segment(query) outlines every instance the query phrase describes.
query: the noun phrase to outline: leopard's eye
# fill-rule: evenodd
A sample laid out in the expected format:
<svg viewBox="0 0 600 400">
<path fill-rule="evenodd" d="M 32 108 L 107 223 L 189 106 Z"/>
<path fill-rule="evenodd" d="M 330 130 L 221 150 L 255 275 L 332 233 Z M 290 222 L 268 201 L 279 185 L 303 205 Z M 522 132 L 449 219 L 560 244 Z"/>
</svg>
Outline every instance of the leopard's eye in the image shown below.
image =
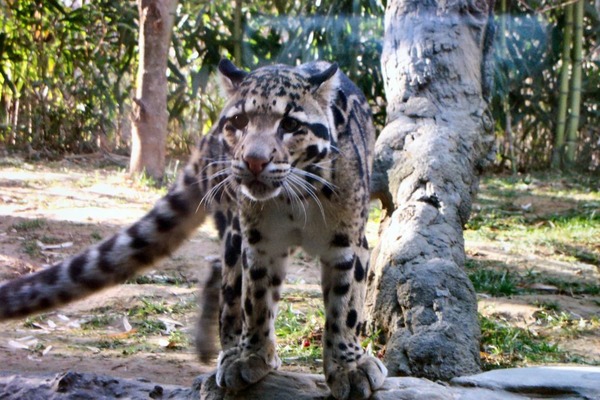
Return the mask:
<svg viewBox="0 0 600 400">
<path fill-rule="evenodd" d="M 280 124 L 280 128 L 284 131 L 290 133 L 295 131 L 300 127 L 300 123 L 297 119 L 290 117 L 285 117 L 281 120 Z"/>
<path fill-rule="evenodd" d="M 243 130 L 247 125 L 249 121 L 247 116 L 243 114 L 239 114 L 232 116 L 229 120 L 235 128 L 239 130 Z"/>
</svg>

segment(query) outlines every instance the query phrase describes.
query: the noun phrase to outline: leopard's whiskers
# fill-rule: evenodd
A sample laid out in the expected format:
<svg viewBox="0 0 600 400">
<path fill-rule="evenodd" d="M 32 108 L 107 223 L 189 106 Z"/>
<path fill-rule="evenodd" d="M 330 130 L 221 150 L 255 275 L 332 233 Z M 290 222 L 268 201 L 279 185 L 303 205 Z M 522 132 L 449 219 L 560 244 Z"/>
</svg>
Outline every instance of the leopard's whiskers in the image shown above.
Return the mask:
<svg viewBox="0 0 600 400">
<path fill-rule="evenodd" d="M 334 192 L 335 192 L 336 186 L 331 183 L 324 178 L 318 175 L 305 170 L 298 169 L 294 169 L 293 172 L 299 175 L 310 178 L 322 184 L 330 189 Z M 310 185 L 314 188 L 312 184 Z"/>
<path fill-rule="evenodd" d="M 290 174 L 288 178 L 290 182 L 295 184 L 306 192 L 315 202 L 319 208 L 324 221 L 326 222 L 325 212 L 323 206 L 321 202 L 316 194 L 316 190 L 315 186 L 308 182 L 299 175 L 295 174 L 298 170 L 294 169 L 292 174 Z"/>
<path fill-rule="evenodd" d="M 282 186 L 288 196 L 292 201 L 292 212 L 296 203 L 299 210 L 301 210 L 304 216 L 304 224 L 306 227 L 307 220 L 307 216 L 306 209 L 303 202 L 301 197 L 297 192 L 297 187 L 295 183 L 289 181 L 285 181 Z"/>
<path fill-rule="evenodd" d="M 211 187 L 201 200 L 200 204 L 210 205 L 212 203 L 218 192 L 222 190 L 224 186 L 231 185 L 232 181 L 231 169 L 228 167 L 220 170 L 211 175 L 208 179 L 210 182 L 214 182 L 218 178 L 225 176 L 225 178 L 219 181 Z"/>
</svg>

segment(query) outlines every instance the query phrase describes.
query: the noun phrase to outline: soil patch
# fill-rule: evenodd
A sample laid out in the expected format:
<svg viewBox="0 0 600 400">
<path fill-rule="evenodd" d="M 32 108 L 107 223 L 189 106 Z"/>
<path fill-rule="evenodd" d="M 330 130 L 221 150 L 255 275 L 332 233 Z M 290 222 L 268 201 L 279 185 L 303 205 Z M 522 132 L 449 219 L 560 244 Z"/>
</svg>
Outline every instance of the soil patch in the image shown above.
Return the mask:
<svg viewBox="0 0 600 400">
<path fill-rule="evenodd" d="M 85 300 L 41 316 L 0 324 L 0 359 L 3 363 L 2 370 L 20 372 L 58 372 L 67 370 L 117 375 L 127 378 L 144 378 L 154 382 L 190 385 L 197 374 L 214 369 L 215 361 L 204 366 L 197 361 L 193 347 L 198 287 L 209 275 L 211 260 L 219 255 L 220 247 L 213 224 L 206 224 L 173 255 L 134 281 L 99 293 Z M 28 164 L 20 162 L 0 163 L 0 280 L 10 279 L 45 267 L 72 255 L 140 218 L 164 192 L 146 188 L 130 180 L 122 171 L 66 162 L 51 164 Z M 573 294 L 545 288 L 503 297 L 480 295 L 480 312 L 485 316 L 500 318 L 515 326 L 552 337 L 566 351 L 578 356 L 586 363 L 600 363 L 600 329 L 577 327 L 577 323 L 590 324 L 600 318 L 600 297 L 589 293 Z M 509 267 L 516 274 L 553 275 L 562 281 L 583 285 L 598 285 L 599 276 L 598 265 L 552 259 L 538 252 L 516 253 L 509 243 L 483 239 L 466 241 L 467 254 L 473 259 L 490 263 L 490 268 L 500 271 Z M 294 305 L 319 296 L 319 270 L 314 261 L 300 252 L 293 257 L 293 262 L 288 272 L 286 295 Z M 548 198 L 527 194 L 513 201 L 518 209 L 547 210 L 555 206 L 558 213 L 569 209 L 568 202 L 551 202 Z M 570 322 L 551 323 L 548 319 L 551 311 L 558 317 L 563 313 Z M 288 364 L 287 370 L 306 371 L 300 362 Z M 377 226 L 371 223 L 370 232 L 377 232 Z"/>
</svg>

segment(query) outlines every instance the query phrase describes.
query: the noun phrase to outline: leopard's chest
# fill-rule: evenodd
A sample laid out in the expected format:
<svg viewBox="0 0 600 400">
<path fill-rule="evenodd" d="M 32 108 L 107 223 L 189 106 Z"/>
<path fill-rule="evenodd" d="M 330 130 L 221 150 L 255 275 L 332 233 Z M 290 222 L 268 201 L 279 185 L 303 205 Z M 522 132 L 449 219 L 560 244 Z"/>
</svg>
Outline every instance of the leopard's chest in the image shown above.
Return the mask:
<svg viewBox="0 0 600 400">
<path fill-rule="evenodd" d="M 286 199 L 276 199 L 253 206 L 241 207 L 241 217 L 242 229 L 246 234 L 246 242 L 264 249 L 269 252 L 275 252 L 297 247 L 302 247 L 309 255 L 318 255 L 323 253 L 328 247 L 329 238 L 333 235 L 335 228 L 340 222 L 335 209 L 332 205 L 326 202 L 321 202 L 320 206 L 314 200 L 297 203 L 291 202 Z M 251 231 L 260 233 L 260 241 L 252 243 L 255 239 L 248 238 Z"/>
</svg>

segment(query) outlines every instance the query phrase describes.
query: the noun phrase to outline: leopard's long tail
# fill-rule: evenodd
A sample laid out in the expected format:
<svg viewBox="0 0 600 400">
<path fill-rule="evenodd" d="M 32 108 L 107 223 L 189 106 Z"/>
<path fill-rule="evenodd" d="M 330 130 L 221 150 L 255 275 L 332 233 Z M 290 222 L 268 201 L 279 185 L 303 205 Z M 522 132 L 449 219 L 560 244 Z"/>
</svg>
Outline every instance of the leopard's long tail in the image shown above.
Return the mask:
<svg viewBox="0 0 600 400">
<path fill-rule="evenodd" d="M 201 312 L 198 319 L 196 330 L 196 341 L 195 345 L 198 357 L 201 362 L 207 364 L 217 356 L 219 347 L 218 342 L 219 310 L 219 301 L 221 285 L 222 266 L 220 259 L 214 259 L 211 264 L 211 272 L 208 278 L 204 283 L 202 289 L 202 296 L 199 302 Z"/>
<path fill-rule="evenodd" d="M 158 200 L 153 209 L 142 218 L 127 228 L 71 258 L 40 271 L 0 284 L 0 321 L 15 318 L 19 318 L 82 298 L 99 290 L 122 282 L 174 251 L 204 220 L 208 210 L 200 204 L 206 190 L 206 184 L 198 177 L 199 164 L 192 162 L 186 169 L 178 182 L 168 194 Z"/>
</svg>

